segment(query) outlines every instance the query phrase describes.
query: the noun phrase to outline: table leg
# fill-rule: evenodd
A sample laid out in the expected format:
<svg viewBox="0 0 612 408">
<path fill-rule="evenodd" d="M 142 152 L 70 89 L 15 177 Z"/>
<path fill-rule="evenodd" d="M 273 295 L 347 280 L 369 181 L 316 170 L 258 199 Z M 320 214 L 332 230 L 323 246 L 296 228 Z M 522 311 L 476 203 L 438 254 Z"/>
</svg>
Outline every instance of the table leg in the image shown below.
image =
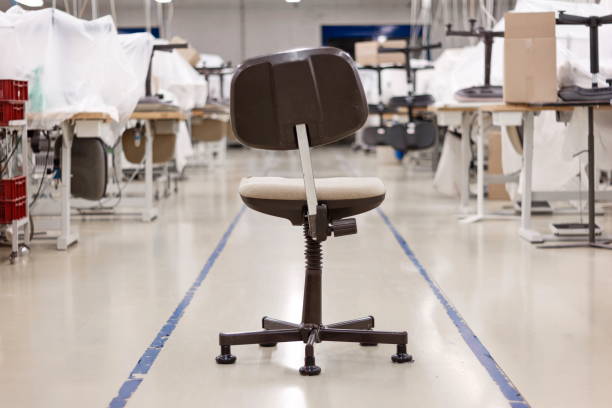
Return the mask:
<svg viewBox="0 0 612 408">
<path fill-rule="evenodd" d="M 78 240 L 78 235 L 72 231 L 71 226 L 71 147 L 74 136 L 74 131 L 73 124 L 65 120 L 62 124 L 62 139 L 61 170 L 61 186 L 60 190 L 61 202 L 60 231 L 60 235 L 57 240 L 57 250 L 67 250 L 67 248 Z"/>
<path fill-rule="evenodd" d="M 519 231 L 520 236 L 530 242 L 544 242 L 543 237 L 537 232 L 531 229 L 532 186 L 533 170 L 533 151 L 534 129 L 534 112 L 525 112 L 524 117 L 523 144 L 523 180 L 521 192 L 521 225 Z"/>
<path fill-rule="evenodd" d="M 461 132 L 461 174 L 460 197 L 460 213 L 467 213 L 469 209 L 469 185 L 470 163 L 470 121 L 471 113 L 467 112 L 462 113 Z"/>
<path fill-rule="evenodd" d="M 141 219 L 146 222 L 152 221 L 156 216 L 153 201 L 153 137 L 154 137 L 150 120 L 145 120 L 145 139 L 146 137 L 145 146 L 145 205 L 144 212 Z"/>
</svg>

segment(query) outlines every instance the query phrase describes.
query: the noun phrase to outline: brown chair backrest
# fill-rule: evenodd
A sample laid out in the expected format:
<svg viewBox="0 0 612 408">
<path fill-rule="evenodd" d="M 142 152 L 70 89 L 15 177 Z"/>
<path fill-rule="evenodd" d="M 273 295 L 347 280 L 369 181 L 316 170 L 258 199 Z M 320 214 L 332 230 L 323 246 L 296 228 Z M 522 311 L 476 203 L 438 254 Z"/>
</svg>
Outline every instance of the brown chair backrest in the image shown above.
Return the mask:
<svg viewBox="0 0 612 408">
<path fill-rule="evenodd" d="M 352 134 L 362 127 L 368 117 L 368 108 L 359 75 L 351 57 L 339 49 L 328 47 L 293 50 L 248 60 L 236 70 L 232 81 L 231 94 L 231 119 L 235 135 L 239 141 L 251 147 L 273 150 L 292 150 L 298 148 L 294 127 L 299 124 L 307 124 L 310 146 L 324 145 L 340 140 Z"/>
</svg>

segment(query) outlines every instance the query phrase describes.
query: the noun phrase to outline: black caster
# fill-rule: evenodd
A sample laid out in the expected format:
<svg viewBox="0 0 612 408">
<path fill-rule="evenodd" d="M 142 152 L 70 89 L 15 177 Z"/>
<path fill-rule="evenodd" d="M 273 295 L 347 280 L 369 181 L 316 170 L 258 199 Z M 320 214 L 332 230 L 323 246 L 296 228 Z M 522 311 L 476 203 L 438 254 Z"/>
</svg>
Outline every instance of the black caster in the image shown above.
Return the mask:
<svg viewBox="0 0 612 408">
<path fill-rule="evenodd" d="M 413 361 L 413 357 L 409 354 L 406 351 L 406 345 L 398 345 L 397 348 L 397 354 L 395 354 L 391 356 L 391 360 L 395 363 L 402 363 L 411 362 Z"/>
<path fill-rule="evenodd" d="M 216 362 L 219 364 L 233 364 L 236 362 L 237 358 L 236 356 L 231 354 L 230 350 L 230 346 L 221 346 L 221 353 L 220 355 L 216 357 Z"/>
<path fill-rule="evenodd" d="M 276 343 L 263 343 L 259 344 L 261 346 L 259 347 L 264 347 L 268 348 L 270 347 L 274 347 L 278 344 Z"/>
<path fill-rule="evenodd" d="M 299 371 L 301 375 L 306 376 L 315 376 L 320 374 L 322 369 L 318 366 L 316 366 L 314 357 L 306 357 L 305 360 L 305 365 L 301 367 L 300 367 Z"/>
</svg>

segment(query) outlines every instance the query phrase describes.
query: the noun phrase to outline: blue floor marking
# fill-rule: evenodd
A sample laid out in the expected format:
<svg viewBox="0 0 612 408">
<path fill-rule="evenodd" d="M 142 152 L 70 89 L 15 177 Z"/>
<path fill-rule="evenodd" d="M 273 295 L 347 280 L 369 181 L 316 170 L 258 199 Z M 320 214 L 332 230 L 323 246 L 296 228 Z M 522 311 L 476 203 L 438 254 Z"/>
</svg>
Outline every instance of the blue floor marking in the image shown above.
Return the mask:
<svg viewBox="0 0 612 408">
<path fill-rule="evenodd" d="M 423 278 L 428 284 L 446 311 L 448 315 L 473 353 L 487 371 L 489 375 L 498 386 L 504 396 L 512 408 L 530 408 L 529 404 L 494 359 L 490 353 L 471 329 L 461 315 L 445 296 L 436 282 L 431 278 L 429 274 L 420 262 L 406 241 L 394 226 L 386 214 L 379 208 L 377 210 L 385 223 L 388 226 L 406 255 L 416 267 Z"/>
<path fill-rule="evenodd" d="M 205 265 L 181 301 L 165 324 L 160 330 L 151 344 L 145 351 L 130 374 L 128 378 L 122 385 L 119 390 L 118 395 L 109 403 L 109 408 L 124 408 L 130 398 L 138 388 L 154 363 L 170 336 L 178 324 L 184 313 L 187 308 L 225 246 L 230 236 L 244 212 L 246 208 L 244 204 L 225 232 L 207 261 Z"/>
</svg>

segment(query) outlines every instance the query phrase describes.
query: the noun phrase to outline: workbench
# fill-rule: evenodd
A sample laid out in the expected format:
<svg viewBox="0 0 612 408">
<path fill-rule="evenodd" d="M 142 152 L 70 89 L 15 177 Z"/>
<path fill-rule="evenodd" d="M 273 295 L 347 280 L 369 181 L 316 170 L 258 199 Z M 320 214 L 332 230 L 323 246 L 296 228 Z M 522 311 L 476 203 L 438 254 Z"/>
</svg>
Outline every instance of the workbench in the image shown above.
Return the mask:
<svg viewBox="0 0 612 408">
<path fill-rule="evenodd" d="M 544 111 L 553 111 L 565 114 L 570 114 L 577 109 L 587 109 L 582 105 L 573 105 L 569 104 L 557 105 L 529 105 L 517 104 L 509 105 L 501 103 L 496 105 L 481 106 L 478 110 L 482 113 L 491 114 L 494 125 L 502 127 L 523 126 L 523 181 L 521 189 L 521 220 L 519 234 L 522 238 L 532 243 L 541 243 L 546 241 L 569 240 L 576 240 L 576 238 L 565 238 L 552 235 L 543 234 L 531 228 L 531 209 L 533 201 L 567 201 L 579 198 L 581 193 L 574 191 L 533 191 L 532 185 L 533 173 L 534 123 L 535 116 Z M 600 191 L 595 194 L 598 199 L 607 200 L 612 200 L 612 191 Z M 596 106 L 595 109 L 612 109 L 612 106 Z M 483 172 L 481 164 L 479 160 L 478 173 Z M 479 185 L 478 193 L 482 196 L 484 192 Z"/>
</svg>

